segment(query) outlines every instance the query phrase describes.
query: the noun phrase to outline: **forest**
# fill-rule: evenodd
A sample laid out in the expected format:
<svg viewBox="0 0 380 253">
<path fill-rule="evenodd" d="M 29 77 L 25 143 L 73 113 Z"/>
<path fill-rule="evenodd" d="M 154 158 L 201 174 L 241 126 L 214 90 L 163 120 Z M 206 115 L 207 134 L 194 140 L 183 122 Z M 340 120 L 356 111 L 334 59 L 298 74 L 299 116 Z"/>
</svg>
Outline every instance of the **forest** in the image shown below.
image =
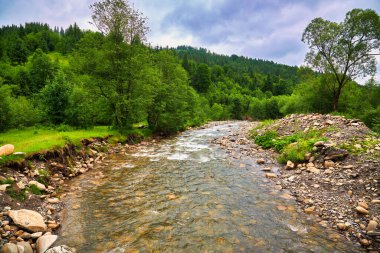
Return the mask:
<svg viewBox="0 0 380 253">
<path fill-rule="evenodd" d="M 276 119 L 292 113 L 332 113 L 363 120 L 373 130 L 380 132 L 380 84 L 372 77 L 364 84 L 359 84 L 349 77 L 344 82 L 344 89 L 339 88 L 338 101 L 333 88 L 334 78 L 331 74 L 306 66 L 289 66 L 266 60 L 249 58 L 244 56 L 215 54 L 206 49 L 183 46 L 172 48 L 153 47 L 146 43 L 146 33 L 148 29 L 141 14 L 127 6 L 121 13 L 130 11 L 137 25 L 135 30 L 124 31 L 121 26 L 107 27 L 103 24 L 99 6 L 95 4 L 92 8 L 94 21 L 99 31 L 82 30 L 76 23 L 66 28 L 53 27 L 42 23 L 29 23 L 3 26 L 0 31 L 0 131 L 33 126 L 42 127 L 46 126 L 59 129 L 72 128 L 90 128 L 94 126 L 111 126 L 122 133 L 130 129 L 137 124 L 149 128 L 152 132 L 167 135 L 211 120 L 246 119 L 253 120 Z"/>
</svg>

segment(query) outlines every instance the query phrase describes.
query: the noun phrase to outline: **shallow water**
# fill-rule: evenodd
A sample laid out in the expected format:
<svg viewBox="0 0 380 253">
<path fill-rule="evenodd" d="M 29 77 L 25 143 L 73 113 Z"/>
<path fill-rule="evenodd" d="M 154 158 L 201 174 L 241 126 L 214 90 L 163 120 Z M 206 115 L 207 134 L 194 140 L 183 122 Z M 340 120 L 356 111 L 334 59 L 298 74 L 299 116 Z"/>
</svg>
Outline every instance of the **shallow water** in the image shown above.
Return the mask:
<svg viewBox="0 0 380 253">
<path fill-rule="evenodd" d="M 211 144 L 209 140 L 239 130 L 239 122 L 188 131 L 174 138 L 142 146 L 126 154 L 115 155 L 104 164 L 72 182 L 71 187 L 79 193 L 68 198 L 68 211 L 62 225 L 61 236 L 58 243 L 75 247 L 81 252 L 357 252 L 360 251 L 338 235 L 319 226 L 311 219 L 295 211 L 296 205 L 294 200 L 281 198 L 282 193 L 274 190 L 273 184 L 266 181 L 254 159 L 231 160 L 229 155 L 216 145 Z"/>
</svg>

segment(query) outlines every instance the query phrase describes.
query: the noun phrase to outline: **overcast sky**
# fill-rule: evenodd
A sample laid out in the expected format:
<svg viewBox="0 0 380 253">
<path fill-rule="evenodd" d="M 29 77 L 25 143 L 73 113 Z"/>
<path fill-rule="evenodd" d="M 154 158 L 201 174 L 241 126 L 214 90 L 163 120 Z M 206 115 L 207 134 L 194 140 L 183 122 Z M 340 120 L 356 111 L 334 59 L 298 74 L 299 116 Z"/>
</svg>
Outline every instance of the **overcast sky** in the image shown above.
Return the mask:
<svg viewBox="0 0 380 253">
<path fill-rule="evenodd" d="M 234 54 L 270 60 L 290 65 L 299 65 L 303 63 L 307 47 L 300 41 L 304 29 L 313 18 L 320 17 L 333 21 L 343 21 L 346 12 L 354 8 L 370 8 L 380 13 L 380 0 L 242 0 L 133 0 L 134 5 L 148 17 L 151 30 L 147 40 L 153 45 L 171 46 L 188 45 L 207 48 L 211 51 L 223 54 Z M 89 24 L 90 14 L 89 5 L 96 0 L 0 0 L 0 25 L 17 24 L 34 21 L 45 22 L 53 26 L 61 26 L 65 27 L 75 22 L 82 28 L 89 29 L 95 29 Z M 379 72 L 376 80 L 380 80 Z"/>
</svg>

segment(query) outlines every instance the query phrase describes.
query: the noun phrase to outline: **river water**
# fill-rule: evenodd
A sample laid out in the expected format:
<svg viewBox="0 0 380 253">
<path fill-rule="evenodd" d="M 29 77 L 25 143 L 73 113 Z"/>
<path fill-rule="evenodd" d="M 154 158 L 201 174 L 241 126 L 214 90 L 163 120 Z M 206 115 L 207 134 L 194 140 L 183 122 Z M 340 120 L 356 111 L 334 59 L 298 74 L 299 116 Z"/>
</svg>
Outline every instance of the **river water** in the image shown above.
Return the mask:
<svg viewBox="0 0 380 253">
<path fill-rule="evenodd" d="M 238 131 L 242 123 L 236 122 L 195 130 L 190 130 L 170 139 L 138 146 L 124 154 L 115 154 L 104 163 L 71 183 L 70 187 L 76 192 L 67 198 L 68 206 L 58 243 L 76 247 L 79 252 L 242 252 L 357 252 L 360 251 L 338 235 L 321 227 L 307 216 L 296 212 L 296 204 L 294 200 L 280 197 L 283 193 L 275 190 L 272 183 L 267 181 L 253 159 L 234 160 L 218 146 L 210 143 L 212 139 Z"/>
</svg>

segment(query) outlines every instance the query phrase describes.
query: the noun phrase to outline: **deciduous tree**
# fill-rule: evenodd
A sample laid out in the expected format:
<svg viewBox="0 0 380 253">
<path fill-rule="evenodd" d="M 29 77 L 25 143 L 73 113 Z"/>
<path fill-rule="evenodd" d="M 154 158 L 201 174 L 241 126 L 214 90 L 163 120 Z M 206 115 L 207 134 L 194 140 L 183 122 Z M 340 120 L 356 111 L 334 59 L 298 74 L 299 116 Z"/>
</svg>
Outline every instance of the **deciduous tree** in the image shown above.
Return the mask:
<svg viewBox="0 0 380 253">
<path fill-rule="evenodd" d="M 333 111 L 337 110 L 340 96 L 343 89 L 350 80 L 358 77 L 362 77 L 375 74 L 376 70 L 376 61 L 374 55 L 380 46 L 380 20 L 379 16 L 375 11 L 371 10 L 354 9 L 346 14 L 345 20 L 340 23 L 333 22 L 319 18 L 314 19 L 306 28 L 302 37 L 302 41 L 308 44 L 310 51 L 307 53 L 305 61 L 316 70 L 332 76 L 334 80 L 329 86 L 333 99 Z"/>
</svg>

